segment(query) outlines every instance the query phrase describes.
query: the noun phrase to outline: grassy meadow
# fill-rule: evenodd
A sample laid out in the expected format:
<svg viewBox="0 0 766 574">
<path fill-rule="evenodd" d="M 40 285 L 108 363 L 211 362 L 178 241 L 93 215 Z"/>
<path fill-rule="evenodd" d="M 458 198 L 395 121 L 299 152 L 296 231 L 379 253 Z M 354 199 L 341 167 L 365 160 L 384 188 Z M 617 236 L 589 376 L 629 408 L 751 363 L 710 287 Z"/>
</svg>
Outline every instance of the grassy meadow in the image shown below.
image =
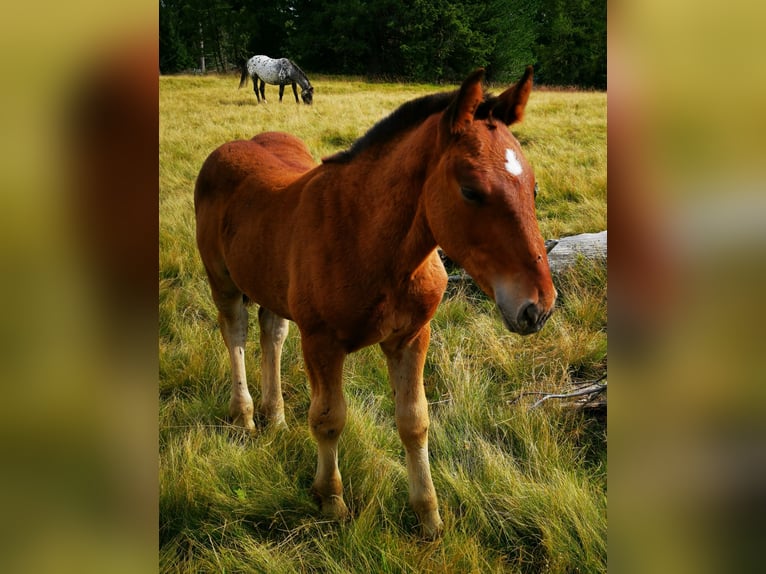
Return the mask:
<svg viewBox="0 0 766 574">
<path fill-rule="evenodd" d="M 255 436 L 244 437 L 227 423 L 230 368 L 194 239 L 193 184 L 203 160 L 219 144 L 270 130 L 288 131 L 304 139 L 316 160 L 348 146 L 374 123 L 408 99 L 457 86 L 369 83 L 353 78 L 313 78 L 314 106 L 296 105 L 289 86 L 280 105 L 276 86 L 265 87 L 269 103 L 258 105 L 251 84 L 238 91 L 238 76 L 160 77 L 160 421 L 159 567 L 162 572 L 480 572 L 606 572 L 606 428 L 602 423 L 560 408 L 553 400 L 529 411 L 533 397 L 517 400 L 521 392 L 558 390 L 573 382 L 597 378 L 605 372 L 607 356 L 606 270 L 586 262 L 555 281 L 560 295 L 556 311 L 541 333 L 523 338 L 505 331 L 490 302 L 468 287 L 451 288 L 435 316 L 425 376 L 431 419 L 430 442 L 431 466 L 446 530 L 440 539 L 426 542 L 417 536 L 416 517 L 408 505 L 404 453 L 394 423 L 394 407 L 382 353 L 374 346 L 349 356 L 344 370 L 349 419 L 340 441 L 340 468 L 352 521 L 341 525 L 323 519 L 308 492 L 315 472 L 316 450 L 307 425 L 309 394 L 297 330 L 293 325 L 284 349 L 282 375 L 288 431 L 260 427 Z M 524 123 L 513 128 L 539 180 L 538 214 L 544 238 L 606 229 L 606 94 L 542 91 L 531 95 Z M 256 407 L 260 397 L 257 314 L 251 312 L 247 376 Z"/>
</svg>

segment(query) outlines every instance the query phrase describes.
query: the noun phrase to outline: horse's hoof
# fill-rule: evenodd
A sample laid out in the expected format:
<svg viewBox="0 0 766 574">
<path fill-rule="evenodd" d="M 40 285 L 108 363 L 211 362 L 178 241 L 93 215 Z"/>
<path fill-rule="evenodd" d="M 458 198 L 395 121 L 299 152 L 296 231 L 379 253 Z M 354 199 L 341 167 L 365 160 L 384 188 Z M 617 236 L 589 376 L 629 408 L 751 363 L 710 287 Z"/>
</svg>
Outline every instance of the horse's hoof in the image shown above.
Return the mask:
<svg viewBox="0 0 766 574">
<path fill-rule="evenodd" d="M 267 418 L 267 424 L 271 427 L 277 430 L 282 431 L 288 430 L 288 426 L 285 420 L 284 415 L 279 417 L 275 417 Z"/>
<path fill-rule="evenodd" d="M 249 432 L 253 433 L 256 428 L 253 418 L 253 407 L 247 405 L 238 407 L 230 405 L 229 413 L 232 420 L 233 425 Z"/>
<path fill-rule="evenodd" d="M 283 408 L 274 408 L 272 407 L 268 408 L 263 405 L 261 405 L 259 409 L 259 413 L 261 420 L 269 427 L 281 430 L 286 430 L 288 426 L 286 422 Z"/>
<path fill-rule="evenodd" d="M 228 411 L 233 425 L 252 431 L 255 430 L 255 425 L 253 420 L 254 414 L 254 408 L 252 400 L 247 400 L 243 398 L 232 398 L 228 406 Z"/>
<path fill-rule="evenodd" d="M 255 433 L 256 427 L 252 416 L 248 417 L 244 415 L 239 415 L 241 416 L 234 417 L 232 423 L 235 426 L 241 429 L 250 433 Z"/>
<path fill-rule="evenodd" d="M 429 524 L 421 523 L 421 531 L 423 538 L 430 540 L 434 540 L 440 538 L 443 532 L 444 528 L 443 522 L 439 518 L 438 522 L 433 523 Z"/>
<path fill-rule="evenodd" d="M 320 501 L 321 513 L 326 517 L 336 521 L 341 522 L 348 520 L 350 517 L 350 513 L 342 497 L 337 495 L 332 495 L 328 497 L 322 497 Z"/>
<path fill-rule="evenodd" d="M 438 512 L 434 512 L 434 513 L 422 519 L 420 525 L 422 536 L 426 539 L 433 540 L 439 538 L 443 532 L 444 528 L 444 524 L 440 517 Z"/>
</svg>

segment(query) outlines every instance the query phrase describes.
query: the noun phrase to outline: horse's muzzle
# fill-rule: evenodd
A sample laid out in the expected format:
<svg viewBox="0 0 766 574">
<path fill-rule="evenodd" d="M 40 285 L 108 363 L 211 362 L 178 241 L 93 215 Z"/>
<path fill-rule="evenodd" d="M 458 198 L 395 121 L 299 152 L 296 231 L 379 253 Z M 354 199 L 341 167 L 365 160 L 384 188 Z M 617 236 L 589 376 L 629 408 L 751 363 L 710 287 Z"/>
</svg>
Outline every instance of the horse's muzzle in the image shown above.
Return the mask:
<svg viewBox="0 0 766 574">
<path fill-rule="evenodd" d="M 541 305 L 531 302 L 527 302 L 521 306 L 520 310 L 516 314 L 510 313 L 499 304 L 498 305 L 503 321 L 507 329 L 521 335 L 528 335 L 540 331 L 547 321 L 553 310 L 553 306 L 546 310 Z"/>
<path fill-rule="evenodd" d="M 538 332 L 544 326 L 554 309 L 555 297 L 547 306 L 541 302 L 528 299 L 519 300 L 509 296 L 505 292 L 496 293 L 496 303 L 506 328 L 521 335 L 528 335 Z"/>
</svg>

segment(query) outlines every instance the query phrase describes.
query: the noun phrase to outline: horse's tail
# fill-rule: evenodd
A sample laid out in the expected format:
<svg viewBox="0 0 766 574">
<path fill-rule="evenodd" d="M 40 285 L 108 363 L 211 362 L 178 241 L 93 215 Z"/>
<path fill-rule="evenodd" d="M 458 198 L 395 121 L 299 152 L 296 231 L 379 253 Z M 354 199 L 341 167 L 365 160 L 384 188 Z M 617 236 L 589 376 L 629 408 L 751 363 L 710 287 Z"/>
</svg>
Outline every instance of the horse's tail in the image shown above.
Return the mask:
<svg viewBox="0 0 766 574">
<path fill-rule="evenodd" d="M 241 88 L 246 85 L 248 76 L 247 64 L 246 60 L 242 59 L 240 67 L 241 69 L 241 76 L 239 86 Z"/>
</svg>

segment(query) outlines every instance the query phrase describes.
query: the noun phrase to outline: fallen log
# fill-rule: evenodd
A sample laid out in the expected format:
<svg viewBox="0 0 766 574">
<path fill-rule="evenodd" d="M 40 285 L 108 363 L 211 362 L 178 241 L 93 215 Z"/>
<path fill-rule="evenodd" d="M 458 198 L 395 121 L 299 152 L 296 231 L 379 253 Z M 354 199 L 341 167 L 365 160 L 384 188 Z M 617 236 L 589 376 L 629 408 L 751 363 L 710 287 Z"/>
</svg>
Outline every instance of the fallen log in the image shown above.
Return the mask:
<svg viewBox="0 0 766 574">
<path fill-rule="evenodd" d="M 559 273 L 575 265 L 580 256 L 588 260 L 600 260 L 606 263 L 607 257 L 607 230 L 597 233 L 587 233 L 561 238 L 550 248 L 548 255 L 549 265 L 553 273 Z"/>
</svg>

